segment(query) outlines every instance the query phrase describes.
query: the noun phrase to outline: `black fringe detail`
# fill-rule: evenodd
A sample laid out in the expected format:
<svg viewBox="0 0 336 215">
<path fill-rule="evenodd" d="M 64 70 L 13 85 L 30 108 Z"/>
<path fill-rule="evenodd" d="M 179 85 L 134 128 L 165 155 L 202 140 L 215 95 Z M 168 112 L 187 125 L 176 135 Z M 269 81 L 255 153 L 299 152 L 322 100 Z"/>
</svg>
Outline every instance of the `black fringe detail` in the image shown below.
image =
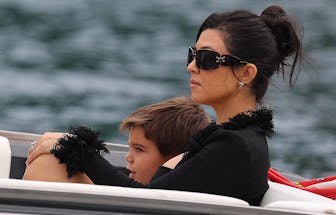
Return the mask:
<svg viewBox="0 0 336 215">
<path fill-rule="evenodd" d="M 109 151 L 106 147 L 103 140 L 99 138 L 99 133 L 87 127 L 83 126 L 77 127 L 70 127 L 69 134 L 65 135 L 61 138 L 57 142 L 51 152 L 59 161 L 59 163 L 65 163 L 68 176 L 70 178 L 80 172 L 83 173 L 83 168 L 81 167 L 79 162 L 81 158 L 88 156 L 102 155 L 105 153 L 109 153 Z"/>
<path fill-rule="evenodd" d="M 271 137 L 275 133 L 274 129 L 273 120 L 273 109 L 262 108 L 260 109 L 247 111 L 239 114 L 232 118 L 227 122 L 221 123 L 223 124 L 218 124 L 214 121 L 210 123 L 207 127 L 203 129 L 194 136 L 185 147 L 185 152 L 184 157 L 188 158 L 192 156 L 197 153 L 200 149 L 204 147 L 206 138 L 215 131 L 219 129 L 232 130 L 236 130 L 245 128 L 251 125 L 254 125 L 260 128 L 262 133 L 266 136 Z"/>
</svg>

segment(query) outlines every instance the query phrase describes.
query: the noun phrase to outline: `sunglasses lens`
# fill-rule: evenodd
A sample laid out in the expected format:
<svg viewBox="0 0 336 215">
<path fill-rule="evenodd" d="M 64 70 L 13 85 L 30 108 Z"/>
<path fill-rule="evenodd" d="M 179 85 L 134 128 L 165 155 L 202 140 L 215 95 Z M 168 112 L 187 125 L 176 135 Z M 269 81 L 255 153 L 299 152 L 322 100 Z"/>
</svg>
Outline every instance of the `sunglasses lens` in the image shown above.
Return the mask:
<svg viewBox="0 0 336 215">
<path fill-rule="evenodd" d="M 216 52 L 209 50 L 200 50 L 196 52 L 196 66 L 201 69 L 206 70 L 210 70 L 218 68 L 219 64 L 219 63 L 216 62 L 216 57 L 219 57 L 219 54 Z"/>
<path fill-rule="evenodd" d="M 193 61 L 195 54 L 195 52 L 193 48 L 191 47 L 189 47 L 188 51 L 187 66 Z"/>
</svg>

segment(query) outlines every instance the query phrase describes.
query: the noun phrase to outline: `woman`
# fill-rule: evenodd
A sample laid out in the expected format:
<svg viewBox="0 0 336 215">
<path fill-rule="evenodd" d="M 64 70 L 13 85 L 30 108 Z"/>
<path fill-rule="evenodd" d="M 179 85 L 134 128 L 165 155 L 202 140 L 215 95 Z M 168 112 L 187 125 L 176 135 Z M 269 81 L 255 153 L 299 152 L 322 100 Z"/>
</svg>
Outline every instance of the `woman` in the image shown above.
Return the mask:
<svg viewBox="0 0 336 215">
<path fill-rule="evenodd" d="M 78 164 L 95 184 L 115 185 L 120 186 L 158 188 L 200 192 L 230 196 L 242 199 L 253 205 L 258 205 L 267 189 L 267 172 L 270 165 L 266 136 L 273 135 L 272 111 L 265 108 L 258 107 L 267 89 L 270 78 L 275 72 L 285 75 L 285 67 L 289 67 L 290 86 L 295 67 L 301 58 L 302 48 L 300 34 L 297 23 L 289 17 L 280 6 L 272 6 L 265 9 L 260 16 L 247 11 L 242 10 L 212 14 L 204 21 L 197 34 L 195 46 L 189 49 L 187 70 L 190 74 L 191 97 L 194 102 L 209 105 L 215 110 L 218 119 L 202 130 L 190 140 L 184 154 L 173 158 L 160 167 L 152 179 L 146 186 L 126 177 L 102 158 L 96 150 L 87 150 L 79 155 Z M 76 144 L 83 148 L 90 148 L 90 143 Z M 38 143 L 49 142 L 47 134 Z M 288 61 L 288 57 L 294 55 L 292 64 Z M 62 145 L 58 144 L 55 149 L 62 151 Z"/>
</svg>

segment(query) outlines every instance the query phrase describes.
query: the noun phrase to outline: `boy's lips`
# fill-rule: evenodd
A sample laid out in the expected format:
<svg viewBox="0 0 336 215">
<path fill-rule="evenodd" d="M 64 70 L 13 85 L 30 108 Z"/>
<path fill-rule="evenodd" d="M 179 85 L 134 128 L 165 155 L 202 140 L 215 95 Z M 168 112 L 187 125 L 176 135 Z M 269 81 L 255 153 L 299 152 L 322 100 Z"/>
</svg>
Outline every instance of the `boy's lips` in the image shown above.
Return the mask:
<svg viewBox="0 0 336 215">
<path fill-rule="evenodd" d="M 131 171 L 129 175 L 129 178 L 135 179 L 134 178 L 136 174 L 136 172 L 135 171 Z"/>
</svg>

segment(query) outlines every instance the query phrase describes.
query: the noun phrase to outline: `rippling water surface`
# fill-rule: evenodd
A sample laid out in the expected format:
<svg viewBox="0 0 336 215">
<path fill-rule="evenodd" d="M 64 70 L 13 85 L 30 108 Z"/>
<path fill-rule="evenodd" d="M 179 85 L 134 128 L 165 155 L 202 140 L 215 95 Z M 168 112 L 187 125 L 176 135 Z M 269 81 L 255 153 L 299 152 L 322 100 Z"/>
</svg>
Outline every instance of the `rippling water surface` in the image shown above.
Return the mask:
<svg viewBox="0 0 336 215">
<path fill-rule="evenodd" d="M 317 1 L 313 0 L 297 1 L 270 1 L 254 0 L 252 5 L 248 0 L 207 1 L 197 0 L 186 1 L 172 0 L 157 1 L 153 0 L 136 1 L 126 0 L 113 1 L 107 0 L 43 0 L 7 0 L 0 3 L 0 106 L 0 129 L 39 133 L 46 131 L 66 131 L 71 124 L 86 124 L 101 131 L 104 138 L 111 142 L 126 143 L 127 135 L 118 133 L 118 125 L 123 118 L 140 106 L 176 96 L 189 94 L 188 77 L 185 66 L 186 56 L 186 48 L 194 43 L 194 38 L 200 24 L 210 13 L 220 10 L 247 8 L 259 14 L 269 4 L 280 4 L 302 21 L 305 29 L 305 39 L 304 44 L 306 51 L 314 61 L 314 66 L 305 65 L 295 88 L 291 90 L 276 77 L 266 99 L 275 109 L 275 123 L 277 135 L 269 141 L 271 153 L 272 165 L 297 172 L 307 177 L 316 177 L 336 173 L 336 117 L 334 113 L 336 89 L 335 84 L 336 74 L 334 69 L 336 53 L 336 1 L 332 0 Z M 213 112 L 207 108 L 212 117 Z"/>
</svg>

